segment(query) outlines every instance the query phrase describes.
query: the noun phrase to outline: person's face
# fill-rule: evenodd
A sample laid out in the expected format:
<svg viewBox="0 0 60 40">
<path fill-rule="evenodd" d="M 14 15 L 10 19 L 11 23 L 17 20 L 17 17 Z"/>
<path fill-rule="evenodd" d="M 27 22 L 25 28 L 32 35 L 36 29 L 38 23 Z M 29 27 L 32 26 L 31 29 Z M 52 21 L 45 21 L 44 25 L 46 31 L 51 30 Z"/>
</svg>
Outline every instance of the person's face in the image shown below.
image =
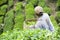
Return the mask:
<svg viewBox="0 0 60 40">
<path fill-rule="evenodd" d="M 43 12 L 39 12 L 41 13 L 37 13 L 35 14 L 39 17 L 43 15 Z"/>
</svg>

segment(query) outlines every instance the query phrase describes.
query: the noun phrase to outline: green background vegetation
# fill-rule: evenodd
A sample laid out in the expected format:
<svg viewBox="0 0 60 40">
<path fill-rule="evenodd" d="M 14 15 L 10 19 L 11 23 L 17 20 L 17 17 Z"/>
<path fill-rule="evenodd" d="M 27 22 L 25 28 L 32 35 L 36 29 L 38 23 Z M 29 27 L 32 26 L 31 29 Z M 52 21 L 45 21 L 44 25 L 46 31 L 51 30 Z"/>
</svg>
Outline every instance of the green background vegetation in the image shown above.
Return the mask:
<svg viewBox="0 0 60 40">
<path fill-rule="evenodd" d="M 0 40 L 60 40 L 60 0 L 55 0 L 53 1 L 53 0 L 48 1 L 48 0 L 0 0 Z M 23 23 L 26 19 L 32 19 L 32 18 L 35 18 L 35 15 L 34 14 L 35 14 L 34 9 L 38 4 L 39 6 L 43 7 L 45 13 L 48 13 L 49 16 L 49 15 L 52 22 L 56 31 L 54 33 L 52 33 L 50 31 L 46 31 L 46 30 L 40 30 L 39 28 L 38 30 L 23 30 Z M 54 11 L 52 10 L 52 8 L 51 8 L 52 6 L 50 7 L 51 4 L 52 4 L 57 7 L 56 7 Z M 30 22 L 30 25 L 32 22 Z M 26 28 L 26 29 L 28 29 Z M 56 2 L 55 2 L 56 1 Z M 54 4 L 55 4 L 55 5 Z M 3 24 L 3 25 L 2 24 Z M 28 25 L 29 25 L 29 24 Z M 50 33 L 51 33 L 51 34 Z"/>
</svg>

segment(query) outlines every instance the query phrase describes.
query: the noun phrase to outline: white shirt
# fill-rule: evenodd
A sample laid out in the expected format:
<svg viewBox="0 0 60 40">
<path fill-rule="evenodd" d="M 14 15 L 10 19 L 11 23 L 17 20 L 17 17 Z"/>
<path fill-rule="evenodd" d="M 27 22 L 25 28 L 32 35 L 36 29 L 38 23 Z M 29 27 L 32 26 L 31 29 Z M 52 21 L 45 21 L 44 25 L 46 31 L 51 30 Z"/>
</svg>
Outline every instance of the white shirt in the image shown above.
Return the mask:
<svg viewBox="0 0 60 40">
<path fill-rule="evenodd" d="M 42 16 L 38 18 L 36 25 L 35 23 L 35 28 L 38 28 L 43 29 L 41 28 L 46 29 L 47 29 L 51 31 L 54 31 L 54 28 L 52 23 L 50 19 L 48 14 L 47 13 L 43 13 L 43 15 Z"/>
</svg>

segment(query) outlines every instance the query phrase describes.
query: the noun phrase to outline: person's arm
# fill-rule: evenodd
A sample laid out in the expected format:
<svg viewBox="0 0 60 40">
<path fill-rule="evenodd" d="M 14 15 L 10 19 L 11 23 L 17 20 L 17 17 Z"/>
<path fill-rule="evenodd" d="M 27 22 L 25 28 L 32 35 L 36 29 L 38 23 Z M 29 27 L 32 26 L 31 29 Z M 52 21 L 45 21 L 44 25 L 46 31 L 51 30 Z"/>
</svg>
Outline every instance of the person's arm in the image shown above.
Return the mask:
<svg viewBox="0 0 60 40">
<path fill-rule="evenodd" d="M 37 21 L 37 18 L 32 18 L 34 19 L 26 19 L 26 21 Z"/>
<path fill-rule="evenodd" d="M 46 20 L 49 27 L 47 28 L 51 31 L 54 31 L 54 27 L 50 19 L 49 14 L 47 17 L 47 20 Z"/>
</svg>

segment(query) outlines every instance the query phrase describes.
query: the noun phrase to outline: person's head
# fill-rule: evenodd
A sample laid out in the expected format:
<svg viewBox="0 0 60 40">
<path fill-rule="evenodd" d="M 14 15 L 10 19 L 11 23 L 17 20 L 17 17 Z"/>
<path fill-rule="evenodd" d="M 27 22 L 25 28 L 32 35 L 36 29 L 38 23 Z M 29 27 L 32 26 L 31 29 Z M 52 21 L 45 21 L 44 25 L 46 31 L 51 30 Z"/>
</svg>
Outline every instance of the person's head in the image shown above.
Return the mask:
<svg viewBox="0 0 60 40">
<path fill-rule="evenodd" d="M 43 14 L 43 8 L 39 6 L 35 7 L 35 12 L 37 16 L 42 16 Z"/>
</svg>

